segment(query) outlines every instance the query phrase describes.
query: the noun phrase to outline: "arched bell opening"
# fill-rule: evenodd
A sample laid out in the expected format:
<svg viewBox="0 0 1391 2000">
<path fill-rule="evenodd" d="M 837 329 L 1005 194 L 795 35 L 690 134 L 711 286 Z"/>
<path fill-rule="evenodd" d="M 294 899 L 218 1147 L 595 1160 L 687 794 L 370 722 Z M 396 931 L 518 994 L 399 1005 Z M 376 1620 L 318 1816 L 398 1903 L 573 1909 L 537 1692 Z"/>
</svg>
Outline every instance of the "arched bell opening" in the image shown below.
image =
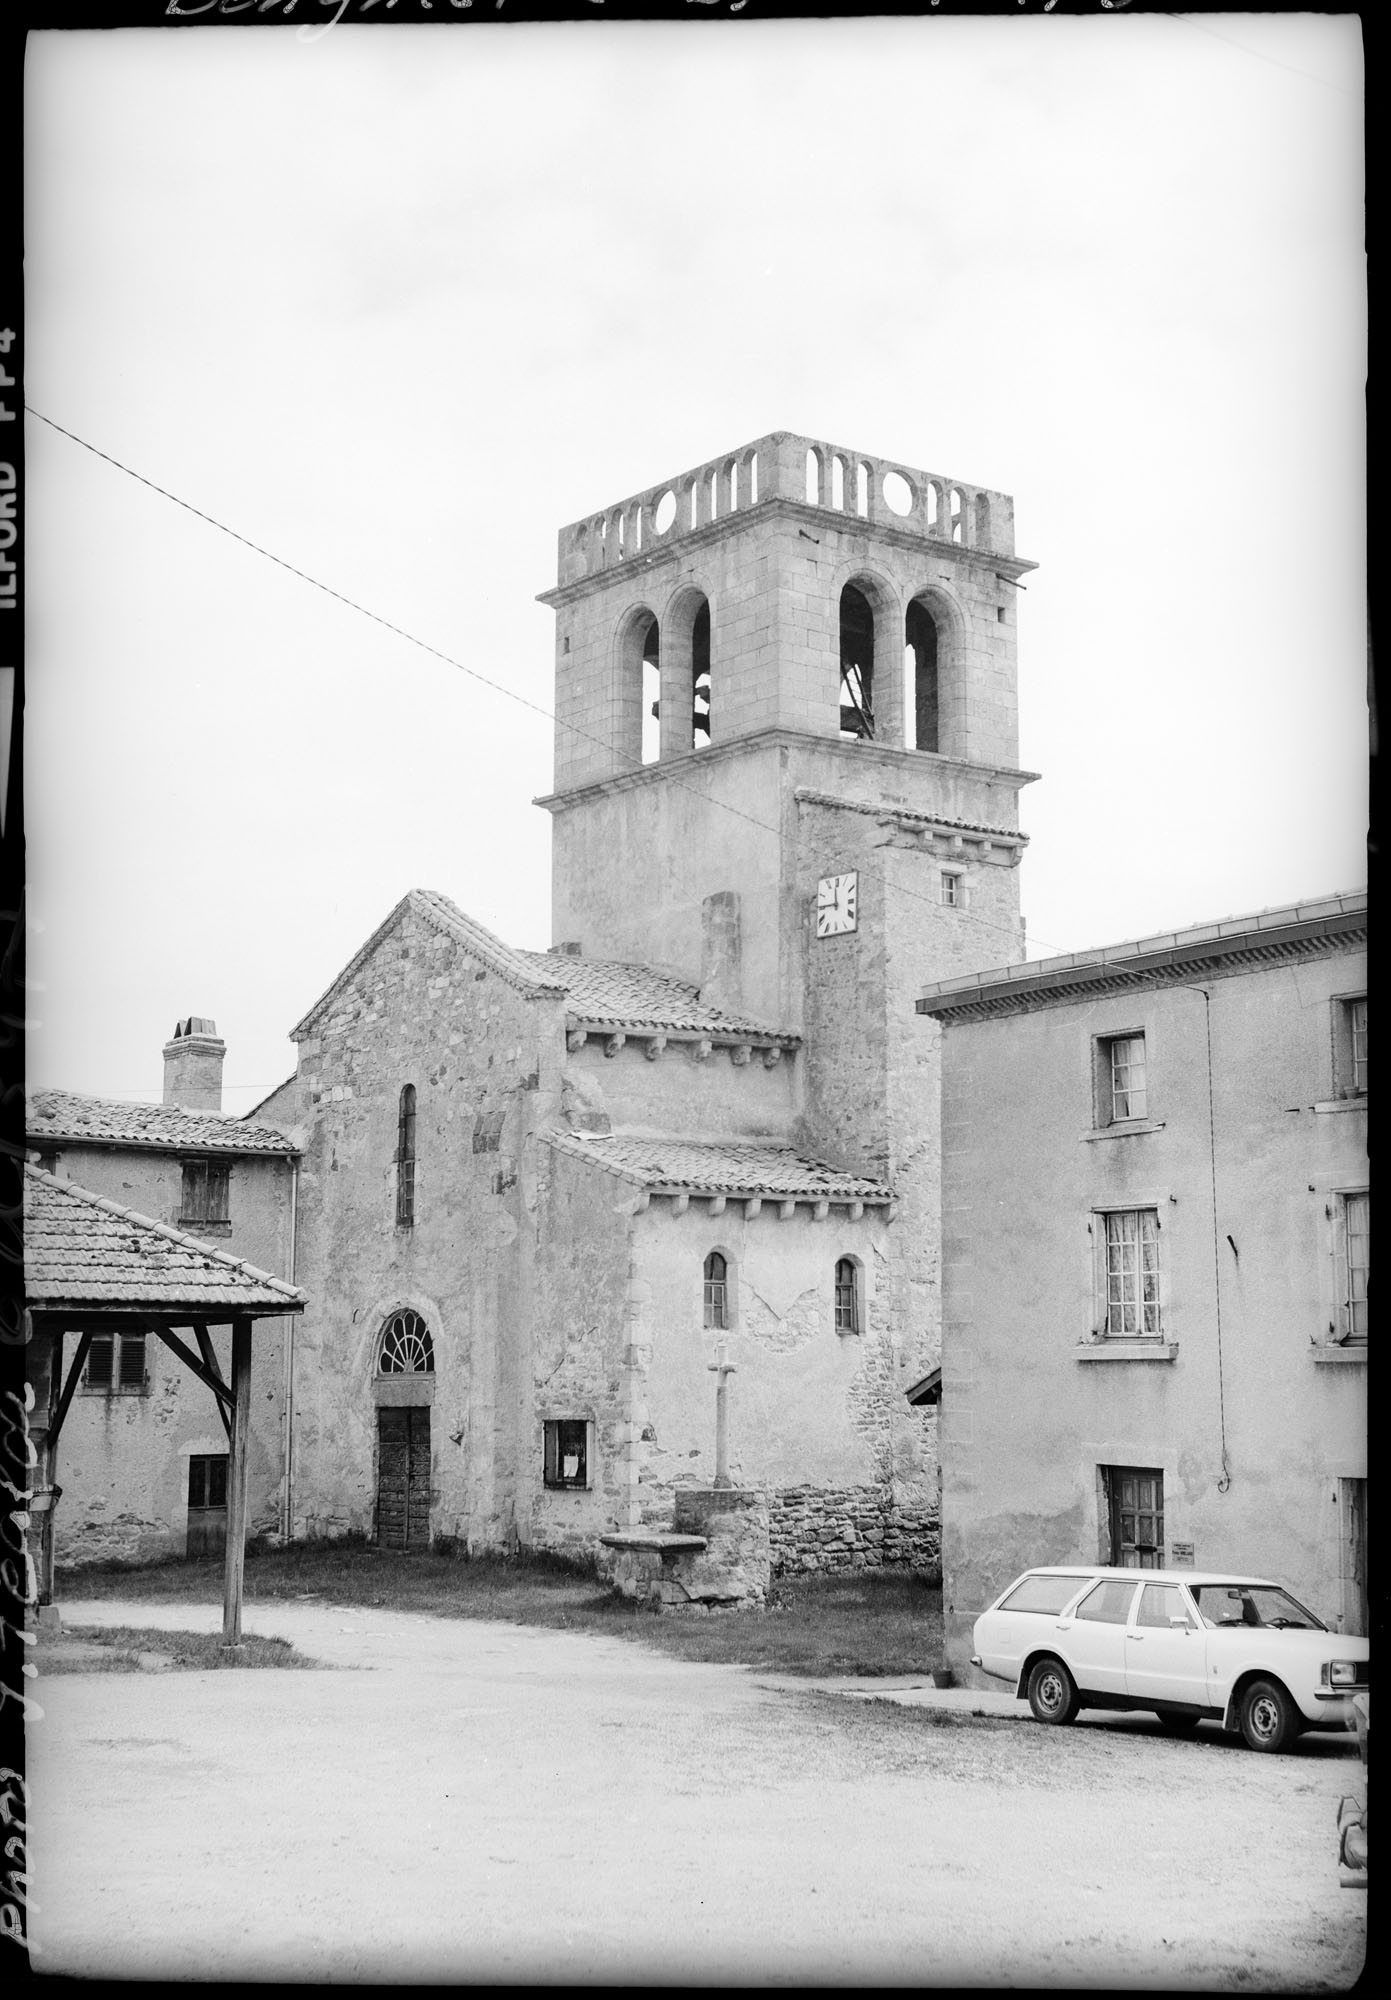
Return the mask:
<svg viewBox="0 0 1391 2000">
<path fill-rule="evenodd" d="M 906 747 L 934 752 L 940 750 L 939 650 L 937 622 L 927 604 L 919 597 L 909 604 L 905 619 Z"/>
<path fill-rule="evenodd" d="M 874 613 L 868 597 L 855 584 L 847 584 L 840 594 L 840 666 L 839 733 L 842 739 L 869 741 L 874 738 L 874 652 L 875 636 Z"/>
</svg>

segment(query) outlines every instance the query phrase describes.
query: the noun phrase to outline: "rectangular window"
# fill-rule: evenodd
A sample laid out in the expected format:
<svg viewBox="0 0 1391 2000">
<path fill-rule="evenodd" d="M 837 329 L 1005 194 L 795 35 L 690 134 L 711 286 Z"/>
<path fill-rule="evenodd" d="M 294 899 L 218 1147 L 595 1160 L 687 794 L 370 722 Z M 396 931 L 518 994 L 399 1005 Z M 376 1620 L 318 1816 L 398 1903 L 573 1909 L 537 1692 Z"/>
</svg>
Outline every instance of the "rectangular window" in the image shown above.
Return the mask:
<svg viewBox="0 0 1391 2000">
<path fill-rule="evenodd" d="M 1340 1341 L 1366 1342 L 1368 1334 L 1368 1301 L 1370 1238 L 1369 1193 L 1361 1192 L 1339 1195 L 1338 1214 L 1339 1313 L 1337 1333 Z"/>
<path fill-rule="evenodd" d="M 98 1334 L 91 1340 L 84 1375 L 84 1389 L 108 1395 L 122 1393 L 143 1393 L 146 1386 L 145 1357 L 145 1338 L 144 1334 L 124 1335 Z"/>
<path fill-rule="evenodd" d="M 1098 1128 L 1148 1117 L 1145 1038 L 1143 1033 L 1134 1032 L 1100 1039 L 1096 1046 L 1095 1080 L 1095 1123 Z"/>
<path fill-rule="evenodd" d="M 216 1510 L 225 1509 L 227 1502 L 227 1485 L 228 1455 L 196 1455 L 189 1458 L 188 1505 L 190 1511 Z"/>
<path fill-rule="evenodd" d="M 1102 1467 L 1107 1505 L 1106 1512 L 1110 1547 L 1102 1550 L 1103 1559 L 1115 1567 L 1160 1568 L 1164 1567 L 1163 1475 L 1160 1469 L 1129 1467 Z"/>
<path fill-rule="evenodd" d="M 1101 1232 L 1099 1268 L 1099 1330 L 1107 1337 L 1134 1338 L 1160 1334 L 1159 1254 L 1158 1249 L 1159 1218 L 1157 1209 L 1127 1209 L 1104 1212 L 1096 1217 L 1093 1226 Z"/>
<path fill-rule="evenodd" d="M 940 874 L 940 891 L 942 904 L 951 907 L 961 907 L 964 901 L 962 876 L 956 871 L 943 870 Z"/>
<path fill-rule="evenodd" d="M 1335 1091 L 1340 1098 L 1366 1095 L 1368 1090 L 1368 998 L 1363 995 L 1336 999 L 1333 1004 Z"/>
<path fill-rule="evenodd" d="M 1122 1625 L 1126 1624 L 1135 1594 L 1136 1584 L 1112 1579 L 1098 1583 L 1077 1606 L 1074 1616 L 1080 1620 Z"/>
<path fill-rule="evenodd" d="M 228 1164 L 207 1160 L 192 1160 L 184 1162 L 180 1223 L 226 1223 L 229 1219 L 229 1184 L 230 1170 Z"/>
<path fill-rule="evenodd" d="M 544 1485 L 549 1488 L 587 1488 L 589 1484 L 589 1423 L 582 1419 L 545 1420 L 544 1427 Z"/>
</svg>

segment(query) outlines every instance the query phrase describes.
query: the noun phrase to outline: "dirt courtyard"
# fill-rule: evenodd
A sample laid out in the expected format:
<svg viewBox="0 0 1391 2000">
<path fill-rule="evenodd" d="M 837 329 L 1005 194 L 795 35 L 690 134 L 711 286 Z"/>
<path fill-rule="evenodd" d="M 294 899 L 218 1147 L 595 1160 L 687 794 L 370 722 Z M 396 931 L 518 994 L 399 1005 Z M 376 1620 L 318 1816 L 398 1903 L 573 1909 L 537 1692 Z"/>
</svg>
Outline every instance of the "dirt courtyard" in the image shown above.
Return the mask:
<svg viewBox="0 0 1391 2000">
<path fill-rule="evenodd" d="M 1258 1757 L 1208 1729 L 1192 1743 L 1166 1739 L 1150 1717 L 1084 1719 L 1068 1730 L 774 1686 L 747 1669 L 681 1663 L 620 1639 L 321 1604 L 274 1605 L 250 1610 L 248 1629 L 283 1636 L 323 1663 L 323 1670 L 42 1675 L 29 1688 L 43 1714 L 28 1729 L 33 1966 L 37 1973 L 178 1980 L 1014 1985 L 1269 1991 L 1345 1991 L 1363 1966 L 1367 1897 L 1338 1887 L 1334 1826 L 1339 1795 L 1363 1789 L 1363 1768 L 1346 1740 L 1303 1738 L 1290 1756 Z M 207 1607 L 108 1602 L 64 1605 L 65 1623 L 215 1628 Z"/>
</svg>

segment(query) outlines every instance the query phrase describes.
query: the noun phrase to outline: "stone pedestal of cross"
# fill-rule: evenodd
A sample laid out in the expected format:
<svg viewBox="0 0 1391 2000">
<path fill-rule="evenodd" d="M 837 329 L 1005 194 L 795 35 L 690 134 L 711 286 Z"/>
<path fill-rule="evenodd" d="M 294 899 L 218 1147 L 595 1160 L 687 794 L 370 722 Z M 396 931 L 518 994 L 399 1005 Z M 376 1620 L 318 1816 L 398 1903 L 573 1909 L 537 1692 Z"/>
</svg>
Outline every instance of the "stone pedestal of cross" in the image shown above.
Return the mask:
<svg viewBox="0 0 1391 2000">
<path fill-rule="evenodd" d="M 716 1489 L 731 1489 L 732 1483 L 729 1473 L 728 1452 L 728 1402 L 727 1379 L 736 1369 L 728 1362 L 726 1344 L 721 1342 L 717 1344 L 715 1361 L 708 1365 L 709 1370 L 717 1375 L 716 1398 L 716 1468 L 713 1484 Z"/>
</svg>

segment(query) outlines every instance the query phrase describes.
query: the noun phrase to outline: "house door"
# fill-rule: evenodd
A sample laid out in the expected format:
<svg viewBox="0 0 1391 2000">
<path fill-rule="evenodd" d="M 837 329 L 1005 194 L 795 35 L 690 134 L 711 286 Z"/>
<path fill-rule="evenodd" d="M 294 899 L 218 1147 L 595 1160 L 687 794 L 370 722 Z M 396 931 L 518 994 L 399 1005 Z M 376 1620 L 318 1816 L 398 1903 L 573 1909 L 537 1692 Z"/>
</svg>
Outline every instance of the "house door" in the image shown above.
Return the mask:
<svg viewBox="0 0 1391 2000">
<path fill-rule="evenodd" d="M 186 1553 L 188 1557 L 222 1557 L 225 1553 L 227 1521 L 227 1486 L 228 1456 L 222 1455 L 192 1455 L 189 1461 Z"/>
<path fill-rule="evenodd" d="M 1163 1486 L 1162 1470 L 1128 1467 L 1107 1467 L 1111 1546 L 1109 1560 L 1113 1566 L 1148 1568 L 1163 1567 L 1164 1555 Z"/>
<path fill-rule="evenodd" d="M 431 1459 L 429 1406 L 378 1408 L 379 1455 L 378 1464 L 377 1538 L 382 1548 L 423 1549 L 429 1544 Z"/>
</svg>

